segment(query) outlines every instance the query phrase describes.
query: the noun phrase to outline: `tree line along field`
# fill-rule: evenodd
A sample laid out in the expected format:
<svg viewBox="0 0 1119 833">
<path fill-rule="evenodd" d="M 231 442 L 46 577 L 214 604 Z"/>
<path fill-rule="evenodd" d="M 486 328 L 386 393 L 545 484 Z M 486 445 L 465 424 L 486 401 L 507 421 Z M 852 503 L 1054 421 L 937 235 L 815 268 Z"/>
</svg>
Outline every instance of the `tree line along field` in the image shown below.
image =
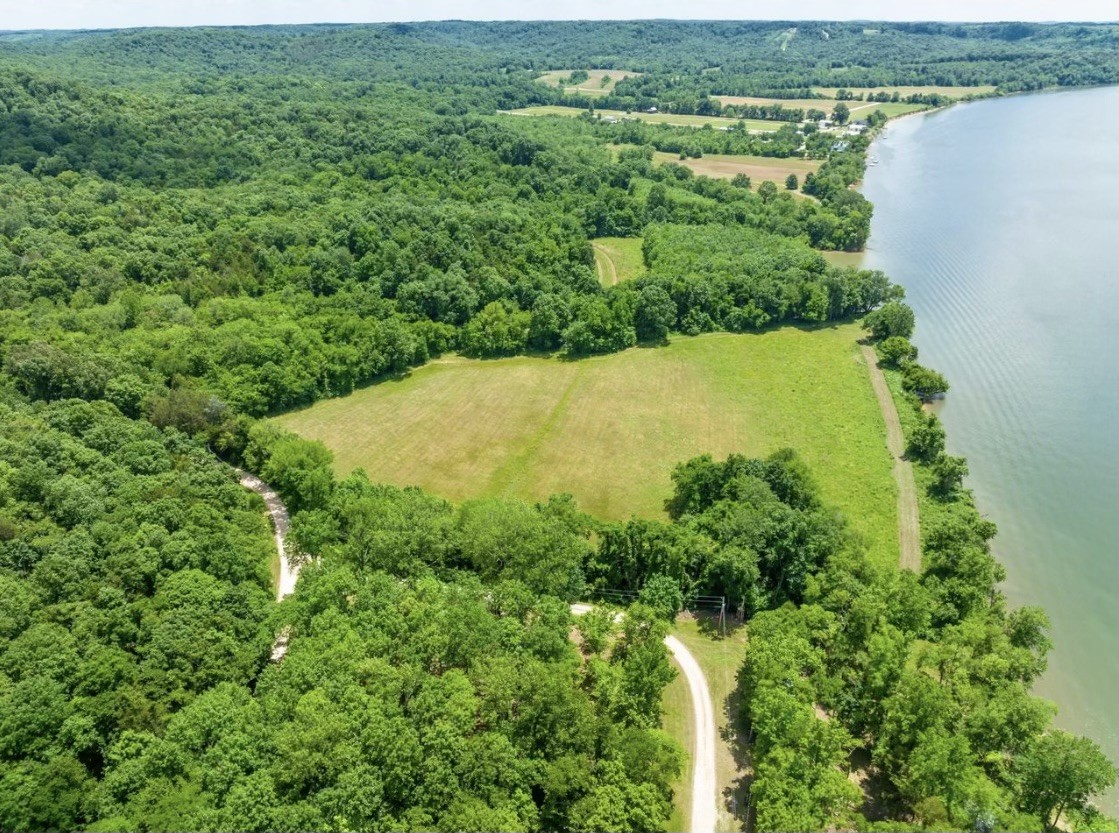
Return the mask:
<svg viewBox="0 0 1119 833">
<path fill-rule="evenodd" d="M 398 381 L 389 381 L 276 418 L 278 425 L 324 443 L 334 454 L 334 468 L 340 476 L 362 467 L 374 481 L 421 486 L 454 501 L 483 496 L 512 496 L 539 501 L 556 492 L 572 492 L 582 509 L 600 518 L 663 517 L 674 462 L 703 452 L 765 454 L 792 446 L 814 470 L 826 500 L 840 509 L 880 564 L 897 563 L 896 492 L 883 439 L 884 425 L 856 344 L 860 331 L 855 324 L 811 330 L 786 328 L 757 335 L 718 334 L 673 340 L 667 348 L 641 349 L 574 362 L 528 357 L 483 361 L 449 358 L 425 366 Z"/>
<path fill-rule="evenodd" d="M 806 112 L 811 109 L 820 110 L 830 115 L 838 101 L 833 98 L 821 99 L 785 99 L 744 96 L 714 95 L 710 97 L 724 105 L 778 105 L 787 109 L 802 109 Z M 863 119 L 878 109 L 890 118 L 929 108 L 927 104 L 900 102 L 878 102 L 850 100 L 844 102 L 850 112 L 850 120 Z"/>
<path fill-rule="evenodd" d="M 876 88 L 854 87 L 847 88 L 848 92 L 856 96 L 863 95 L 864 99 L 869 95 L 884 92 L 891 95 L 896 91 L 902 99 L 911 95 L 938 95 L 958 100 L 968 96 L 989 95 L 997 89 L 994 85 L 949 86 L 939 85 L 899 86 L 890 85 Z M 841 87 L 816 87 L 813 91 L 830 99 L 834 99 Z"/>
<path fill-rule="evenodd" d="M 651 113 L 640 110 L 627 111 L 605 108 L 595 108 L 594 113 L 601 118 L 635 119 L 654 124 L 699 127 L 729 127 L 743 122 L 747 130 L 761 132 L 775 131 L 782 125 L 796 122 L 765 119 L 739 119 L 725 116 L 662 112 Z M 714 95 L 710 97 L 724 105 L 734 104 L 778 105 L 788 109 L 818 109 L 830 115 L 838 101 L 829 99 L 773 99 L 750 97 Z M 851 120 L 863 119 L 880 110 L 888 119 L 927 109 L 930 105 L 917 103 L 889 102 L 845 101 Z M 543 116 L 547 115 L 576 116 L 589 112 L 583 107 L 549 104 L 500 111 L 508 115 Z M 586 90 L 579 90 L 584 94 L 588 94 Z"/>
<path fill-rule="evenodd" d="M 783 98 L 725 95 L 713 95 L 709 97 L 723 105 L 742 105 L 746 104 L 763 105 L 779 105 L 787 109 L 800 109 L 804 110 L 815 109 L 829 112 L 833 109 L 836 102 L 833 95 L 826 98 Z M 853 104 L 866 102 L 849 102 Z"/>
</svg>

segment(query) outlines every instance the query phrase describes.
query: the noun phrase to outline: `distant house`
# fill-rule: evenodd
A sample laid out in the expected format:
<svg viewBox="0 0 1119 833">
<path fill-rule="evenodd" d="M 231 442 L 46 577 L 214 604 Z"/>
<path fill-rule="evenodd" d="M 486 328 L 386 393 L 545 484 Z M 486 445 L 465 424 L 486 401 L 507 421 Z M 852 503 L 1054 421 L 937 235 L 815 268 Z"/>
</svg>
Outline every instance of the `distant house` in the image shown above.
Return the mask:
<svg viewBox="0 0 1119 833">
<path fill-rule="evenodd" d="M 854 123 L 847 127 L 846 131 L 848 135 L 861 135 L 867 128 L 866 124 Z"/>
<path fill-rule="evenodd" d="M 823 131 L 832 127 L 832 122 L 826 119 L 821 119 L 818 123 L 818 128 Z"/>
<path fill-rule="evenodd" d="M 841 152 L 846 151 L 849 147 L 849 142 L 845 141 L 837 141 L 832 145 L 831 150 L 835 152 Z"/>
</svg>

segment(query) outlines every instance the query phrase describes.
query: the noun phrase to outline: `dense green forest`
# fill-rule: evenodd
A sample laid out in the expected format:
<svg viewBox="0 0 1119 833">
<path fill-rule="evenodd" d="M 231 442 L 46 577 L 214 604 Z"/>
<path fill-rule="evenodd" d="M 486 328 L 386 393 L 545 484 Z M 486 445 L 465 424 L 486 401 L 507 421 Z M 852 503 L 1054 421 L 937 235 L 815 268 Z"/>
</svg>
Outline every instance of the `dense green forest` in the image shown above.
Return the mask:
<svg viewBox="0 0 1119 833">
<path fill-rule="evenodd" d="M 562 504 L 541 508 L 512 504 L 465 506 L 454 519 L 447 504 L 415 492 L 391 492 L 356 479 L 325 491 L 347 543 L 323 550 L 323 565 L 307 569 L 295 599 L 277 607 L 268 588 L 269 541 L 262 516 L 220 461 L 194 440 L 121 415 L 111 404 L 72 400 L 45 406 L 5 405 L 0 413 L 0 761 L 0 825 L 6 830 L 90 830 L 657 829 L 670 807 L 667 783 L 680 769 L 680 751 L 658 729 L 660 688 L 673 676 L 661 640 L 666 624 L 631 608 L 623 634 L 584 639 L 582 655 L 570 641 L 567 599 L 580 591 L 586 537 Z M 280 625 L 295 635 L 282 665 L 268 661 Z M 302 536 L 310 535 L 318 516 L 300 514 Z M 515 542 L 523 556 L 513 563 L 508 546 Z M 499 550 L 510 563 L 493 568 Z M 268 454 L 285 455 L 281 441 Z"/>
<path fill-rule="evenodd" d="M 948 383 L 914 361 L 911 313 L 884 274 L 830 266 L 821 251 L 862 249 L 873 209 L 852 187 L 864 173 L 865 136 L 839 150 L 788 125 L 770 135 L 580 118 L 510 118 L 497 110 L 565 101 L 560 91 L 534 81 L 545 68 L 595 66 L 643 71 L 595 106 L 695 108 L 713 94 L 803 95 L 812 85 L 990 84 L 1002 91 L 1116 82 L 1114 26 L 1054 25 L 839 24 L 638 22 L 634 23 L 474 23 L 0 34 L 0 830 L 663 830 L 670 815 L 682 750 L 659 729 L 661 693 L 674 675 L 661 639 L 686 596 L 725 594 L 748 621 L 750 640 L 741 675 L 743 719 L 754 739 L 757 829 L 1090 829 L 1106 825 L 1085 802 L 1116 776 L 1093 744 L 1048 729 L 1051 709 L 1028 694 L 1048 650 L 1043 613 L 1008 610 L 987 544 L 995 530 L 976 513 L 934 417 L 910 435 L 911 455 L 924 461 L 937 510 L 927 524 L 923 575 L 874 570 L 795 454 L 682 462 L 666 522 L 601 523 L 560 495 L 540 504 L 485 500 L 454 506 L 426 493 L 333 476 L 325 447 L 275 431 L 259 417 L 400 374 L 449 350 L 480 356 L 559 351 L 573 359 L 685 334 L 866 318 L 885 362 L 897 367 L 916 399 L 941 393 Z M 653 151 L 823 158 L 801 196 L 653 163 Z M 238 486 L 229 463 L 247 466 L 278 487 L 294 513 L 291 540 L 307 563 L 295 595 L 276 604 L 271 588 L 272 540 L 257 499 Z M 646 274 L 606 290 L 596 280 L 590 239 L 642 236 Z M 607 611 L 572 622 L 567 603 L 610 589 L 639 595 L 619 625 Z M 866 814 L 845 769 L 862 754 L 875 773 L 878 814 Z M 291 646 L 282 662 L 271 662 L 272 643 L 286 628 Z"/>
</svg>

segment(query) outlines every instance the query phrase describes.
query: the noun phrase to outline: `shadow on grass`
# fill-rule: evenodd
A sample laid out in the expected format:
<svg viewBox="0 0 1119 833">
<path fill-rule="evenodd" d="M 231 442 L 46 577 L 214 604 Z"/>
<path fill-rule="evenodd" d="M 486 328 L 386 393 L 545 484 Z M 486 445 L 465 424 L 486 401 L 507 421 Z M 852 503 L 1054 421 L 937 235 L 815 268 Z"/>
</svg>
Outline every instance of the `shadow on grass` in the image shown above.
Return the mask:
<svg viewBox="0 0 1119 833">
<path fill-rule="evenodd" d="M 752 829 L 753 823 L 749 798 L 753 777 L 753 764 L 751 738 L 742 715 L 741 703 L 742 699 L 740 684 L 730 694 L 722 705 L 726 718 L 726 723 L 721 732 L 722 739 L 731 752 L 738 775 L 721 791 L 724 805 L 737 822 L 738 829 L 746 831 Z"/>
<path fill-rule="evenodd" d="M 720 739 L 730 752 L 734 767 L 734 774 L 719 792 L 722 809 L 736 820 L 735 828 L 743 831 L 751 829 L 749 792 L 753 777 L 753 766 L 751 738 L 746 722 L 742 714 L 742 696 L 739 682 L 722 701 L 713 703 L 714 707 L 724 718 L 719 733 Z M 724 637 L 718 613 L 701 612 L 694 615 L 698 630 L 706 637 L 721 641 Z M 737 634 L 745 625 L 737 616 L 728 614 L 725 621 L 727 637 Z"/>
<path fill-rule="evenodd" d="M 736 635 L 739 631 L 745 627 L 745 621 L 740 621 L 737 614 L 728 612 L 721 623 L 718 613 L 696 612 L 695 617 L 698 629 L 706 637 L 717 640 Z"/>
</svg>

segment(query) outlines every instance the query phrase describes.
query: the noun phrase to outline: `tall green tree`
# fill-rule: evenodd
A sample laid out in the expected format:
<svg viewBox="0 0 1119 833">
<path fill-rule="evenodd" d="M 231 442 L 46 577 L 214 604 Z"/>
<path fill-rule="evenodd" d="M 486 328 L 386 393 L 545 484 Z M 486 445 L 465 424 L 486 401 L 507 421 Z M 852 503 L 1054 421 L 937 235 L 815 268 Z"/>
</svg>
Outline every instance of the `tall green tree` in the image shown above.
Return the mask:
<svg viewBox="0 0 1119 833">
<path fill-rule="evenodd" d="M 1074 810 L 1083 810 L 1091 796 L 1113 784 L 1116 778 L 1116 768 L 1093 741 L 1057 730 L 1053 730 L 1041 736 L 1016 762 L 1014 767 L 1022 808 L 1036 814 L 1046 830 L 1056 830 L 1063 815 Z"/>
</svg>

